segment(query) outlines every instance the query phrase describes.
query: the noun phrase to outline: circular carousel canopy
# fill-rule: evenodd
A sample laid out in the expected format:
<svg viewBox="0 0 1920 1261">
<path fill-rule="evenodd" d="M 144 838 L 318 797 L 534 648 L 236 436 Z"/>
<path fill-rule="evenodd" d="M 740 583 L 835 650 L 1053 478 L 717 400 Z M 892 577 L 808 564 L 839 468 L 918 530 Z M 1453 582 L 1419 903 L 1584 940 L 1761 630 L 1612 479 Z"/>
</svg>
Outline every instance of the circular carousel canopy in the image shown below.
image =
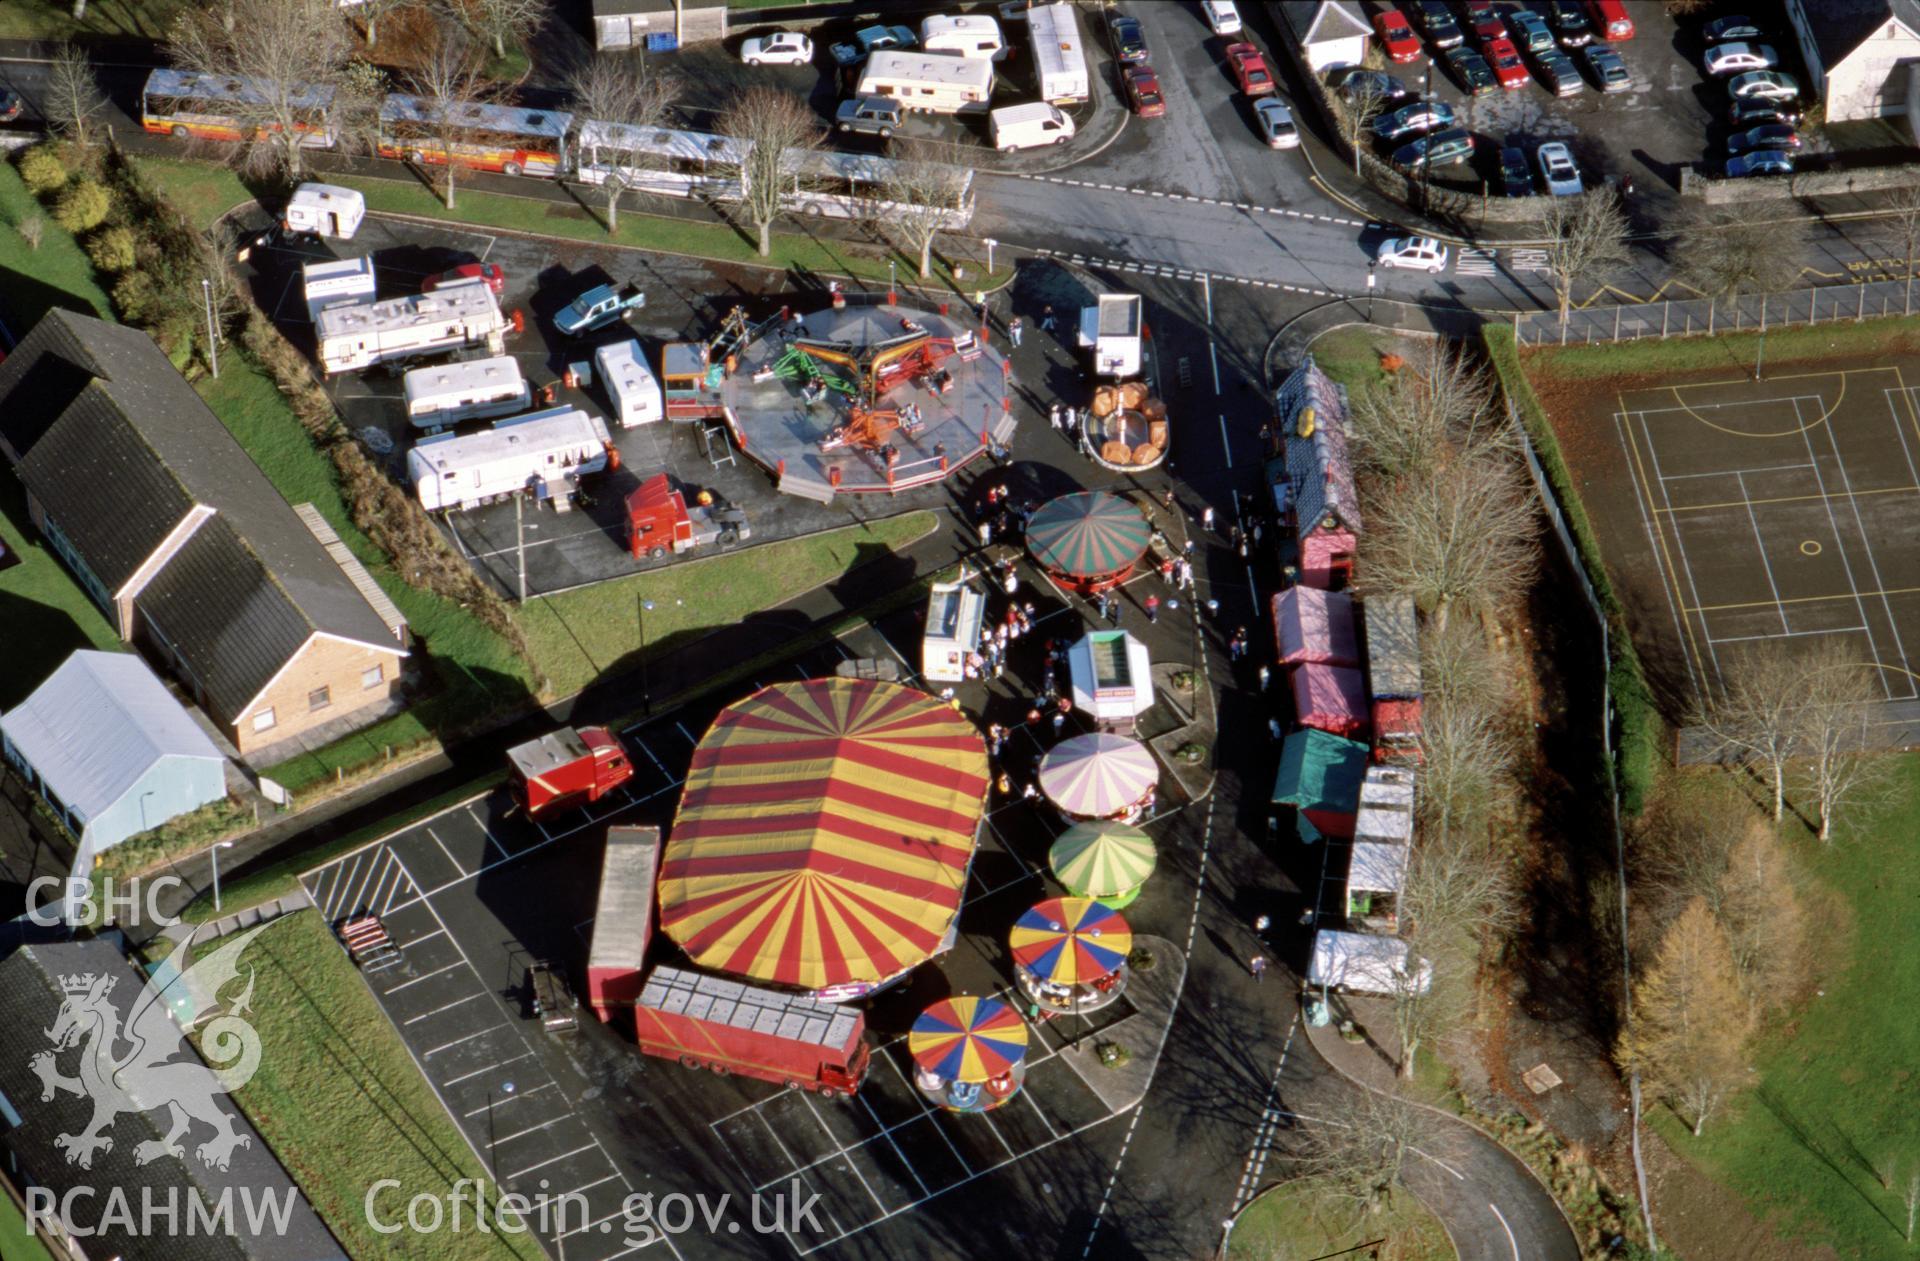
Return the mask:
<svg viewBox="0 0 1920 1261">
<path fill-rule="evenodd" d="M 1026 532 L 1028 546 L 1037 562 L 1052 571 L 1074 578 L 1096 578 L 1128 569 L 1148 548 L 1151 533 L 1149 523 L 1139 509 L 1118 497 L 1101 492 L 1079 492 L 1052 499 L 1034 511 Z"/>
<path fill-rule="evenodd" d="M 1021 915 L 1010 932 L 1009 945 L 1013 959 L 1043 981 L 1063 985 L 1088 984 L 1121 968 L 1133 946 L 1131 929 L 1119 912 L 1094 898 L 1066 897 L 1043 901 Z"/>
<path fill-rule="evenodd" d="M 1015 1009 L 997 999 L 962 996 L 943 1000 L 926 1009 L 916 1020 L 909 1033 L 908 1045 L 911 1056 L 920 1067 L 948 1081 L 983 1083 L 1008 1072 L 1026 1056 L 1029 1030 Z"/>
<path fill-rule="evenodd" d="M 982 738 L 970 722 L 937 698 L 907 687 L 869 680 L 825 678 L 770 686 L 722 711 L 696 748 L 663 862 L 660 886 L 661 927 L 701 966 L 807 989 L 890 979 L 936 952 L 958 910 L 989 779 Z"/>
<path fill-rule="evenodd" d="M 1150 751 L 1139 742 L 1109 732 L 1096 732 L 1068 738 L 1046 752 L 1039 769 L 1039 785 L 1052 802 L 1070 814 L 1096 819 L 1117 814 L 1140 800 L 1158 782 L 1158 768 Z"/>
<path fill-rule="evenodd" d="M 1094 898 L 1116 897 L 1141 886 L 1157 865 L 1154 841 L 1138 828 L 1112 821 L 1098 821 L 1075 824 L 1057 838 L 1050 850 L 1049 861 L 1053 873 L 1065 886 Z"/>
</svg>

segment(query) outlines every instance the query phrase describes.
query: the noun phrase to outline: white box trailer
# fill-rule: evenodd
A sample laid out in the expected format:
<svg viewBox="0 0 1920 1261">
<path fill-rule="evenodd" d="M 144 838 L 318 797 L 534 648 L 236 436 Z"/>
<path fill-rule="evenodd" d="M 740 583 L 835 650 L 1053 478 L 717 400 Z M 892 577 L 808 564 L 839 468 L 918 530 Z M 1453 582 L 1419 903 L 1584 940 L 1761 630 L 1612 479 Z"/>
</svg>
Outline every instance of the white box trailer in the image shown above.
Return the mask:
<svg viewBox="0 0 1920 1261">
<path fill-rule="evenodd" d="M 403 392 L 409 424 L 432 434 L 465 420 L 507 416 L 525 410 L 531 403 L 530 389 L 514 356 L 503 356 L 410 369 L 404 376 Z"/>
<path fill-rule="evenodd" d="M 985 608 L 985 596 L 981 591 L 965 583 L 934 583 L 930 592 L 923 637 L 922 674 L 928 680 L 944 682 L 963 682 L 966 656 L 978 648 Z"/>
<path fill-rule="evenodd" d="M 632 338 L 598 347 L 594 355 L 595 370 L 606 391 L 612 414 L 623 428 L 656 422 L 665 417 L 661 386 L 646 361 L 643 349 L 638 341 Z"/>
<path fill-rule="evenodd" d="M 989 106 L 994 76 L 994 66 L 990 60 L 947 54 L 885 50 L 870 55 L 861 72 L 856 89 L 857 96 L 880 96 L 896 101 L 903 110 L 949 114 L 985 112 Z"/>
<path fill-rule="evenodd" d="M 473 507 L 530 490 L 540 497 L 561 500 L 574 489 L 579 478 L 606 469 L 610 435 L 603 419 L 576 408 L 558 407 L 499 422 L 486 431 L 469 435 L 446 433 L 419 441 L 408 454 L 408 471 L 422 505 L 429 510 Z"/>
<path fill-rule="evenodd" d="M 956 53 L 962 56 L 1000 60 L 1005 56 L 1006 48 L 999 24 L 993 17 L 985 15 L 933 15 L 924 19 L 921 25 L 921 46 L 926 52 Z"/>
<path fill-rule="evenodd" d="M 366 216 L 364 195 L 354 189 L 318 183 L 305 183 L 298 186 L 289 201 L 281 223 L 287 231 L 345 240 L 352 239 Z"/>
<path fill-rule="evenodd" d="M 359 370 L 373 365 L 481 345 L 494 355 L 504 354 L 504 338 L 508 323 L 486 281 L 476 276 L 420 294 L 355 306 L 338 307 L 320 312 L 316 330 L 319 359 L 326 375 Z"/>
<path fill-rule="evenodd" d="M 1094 306 L 1082 308 L 1078 340 L 1080 345 L 1093 351 L 1095 375 L 1124 379 L 1138 376 L 1141 371 L 1142 345 L 1142 298 L 1134 294 L 1100 294 Z"/>
<path fill-rule="evenodd" d="M 310 320 L 317 324 L 321 311 L 334 307 L 371 304 L 377 298 L 377 287 L 373 260 L 369 255 L 352 258 L 327 260 L 305 264 L 302 269 L 303 293 Z"/>
<path fill-rule="evenodd" d="M 1026 12 L 1034 54 L 1034 63 L 1040 99 L 1056 104 L 1069 104 L 1087 101 L 1090 94 L 1088 70 L 1074 7 L 1067 2 L 1036 6 Z"/>
</svg>

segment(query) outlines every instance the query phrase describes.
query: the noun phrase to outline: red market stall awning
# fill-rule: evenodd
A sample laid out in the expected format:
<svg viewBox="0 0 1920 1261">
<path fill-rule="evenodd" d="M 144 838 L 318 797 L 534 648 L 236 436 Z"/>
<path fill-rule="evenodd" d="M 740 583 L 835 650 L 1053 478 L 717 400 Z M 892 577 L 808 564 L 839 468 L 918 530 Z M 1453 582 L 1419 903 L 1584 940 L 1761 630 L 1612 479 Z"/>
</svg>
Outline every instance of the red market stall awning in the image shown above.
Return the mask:
<svg viewBox="0 0 1920 1261">
<path fill-rule="evenodd" d="M 772 685 L 722 711 L 696 748 L 663 862 L 660 890 L 661 927 L 701 966 L 807 989 L 884 981 L 927 959 L 939 948 L 957 913 L 989 781 L 983 741 L 971 722 L 936 697 L 892 683 L 834 677 Z"/>
<path fill-rule="evenodd" d="M 1294 586 L 1278 592 L 1271 598 L 1279 661 L 1284 665 L 1311 663 L 1344 666 L 1359 665 L 1359 648 L 1351 597 L 1343 592 L 1332 592 L 1310 587 Z"/>
<path fill-rule="evenodd" d="M 1363 678 L 1360 671 L 1354 668 L 1306 663 L 1293 669 L 1291 681 L 1298 721 L 1301 725 L 1343 736 L 1351 736 L 1363 739 L 1368 723 L 1368 709 Z"/>
</svg>

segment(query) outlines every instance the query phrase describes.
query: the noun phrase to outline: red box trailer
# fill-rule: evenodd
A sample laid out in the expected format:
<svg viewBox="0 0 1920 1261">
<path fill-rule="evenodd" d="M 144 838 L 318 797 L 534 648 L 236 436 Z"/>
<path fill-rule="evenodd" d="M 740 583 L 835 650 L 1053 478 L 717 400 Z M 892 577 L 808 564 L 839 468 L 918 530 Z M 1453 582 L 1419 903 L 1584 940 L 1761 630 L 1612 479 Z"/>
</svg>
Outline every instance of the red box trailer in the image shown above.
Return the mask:
<svg viewBox="0 0 1920 1261">
<path fill-rule="evenodd" d="M 511 788 L 515 798 L 531 818 L 569 806 L 593 803 L 632 777 L 633 767 L 620 740 L 604 727 L 565 728 L 512 748 L 507 752 L 513 777 Z"/>
<path fill-rule="evenodd" d="M 869 1050 L 864 1040 L 864 1016 L 857 1010 L 676 968 L 657 966 L 649 976 L 633 1009 L 638 1043 L 644 1052 L 724 1075 L 736 1074 L 828 1095 L 850 1095 L 860 1087 L 869 1063 Z"/>
<path fill-rule="evenodd" d="M 653 903 L 660 846 L 660 828 L 649 826 L 616 826 L 609 828 L 587 969 L 587 999 L 598 1018 L 623 1030 L 629 1026 L 630 1012 L 642 989 L 645 954 L 651 939 Z"/>
</svg>

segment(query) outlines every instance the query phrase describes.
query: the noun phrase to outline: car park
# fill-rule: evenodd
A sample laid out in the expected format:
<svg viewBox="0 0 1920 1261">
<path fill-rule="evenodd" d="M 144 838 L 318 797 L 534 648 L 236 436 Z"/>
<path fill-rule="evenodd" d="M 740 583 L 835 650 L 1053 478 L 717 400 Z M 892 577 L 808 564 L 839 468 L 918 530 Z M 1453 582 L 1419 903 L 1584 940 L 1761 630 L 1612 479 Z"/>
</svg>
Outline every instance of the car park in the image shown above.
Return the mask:
<svg viewBox="0 0 1920 1261">
<path fill-rule="evenodd" d="M 1579 195 L 1585 189 L 1569 148 L 1565 143 L 1556 141 L 1540 145 L 1536 153 L 1536 160 L 1549 193 L 1555 196 Z"/>
<path fill-rule="evenodd" d="M 1536 78 L 1558 97 L 1566 97 L 1577 95 L 1584 91 L 1585 84 L 1570 56 L 1558 50 L 1551 50 L 1535 55 Z"/>
<path fill-rule="evenodd" d="M 499 297 L 504 291 L 506 280 L 504 271 L 498 264 L 476 262 L 460 265 L 438 274 L 427 277 L 422 283 L 422 292 L 431 292 L 442 286 L 476 278 L 483 279 L 493 294 Z"/>
<path fill-rule="evenodd" d="M 1263 55 L 1257 47 L 1250 43 L 1237 43 L 1228 46 L 1224 53 L 1241 92 L 1250 96 L 1263 95 L 1275 91 L 1275 84 L 1270 70 Z"/>
<path fill-rule="evenodd" d="M 1376 136 L 1384 141 L 1390 142 L 1454 125 L 1456 112 L 1446 102 L 1423 100 L 1375 118 L 1372 128 Z"/>
<path fill-rule="evenodd" d="M 1380 104 L 1390 105 L 1404 100 L 1412 94 L 1399 79 L 1383 72 L 1346 66 L 1337 72 L 1336 89 L 1348 103 L 1358 102 L 1363 95 L 1371 93 Z"/>
<path fill-rule="evenodd" d="M 1793 174 L 1794 161 L 1791 155 L 1780 151 L 1763 149 L 1730 157 L 1725 164 L 1725 173 L 1730 178 L 1740 178 L 1763 175 Z"/>
<path fill-rule="evenodd" d="M 1418 61 L 1423 56 L 1423 47 L 1404 14 L 1394 9 L 1385 9 L 1374 17 L 1374 29 L 1380 45 L 1392 61 L 1402 63 Z"/>
<path fill-rule="evenodd" d="M 890 138 L 902 123 L 902 110 L 898 102 L 884 97 L 869 96 L 851 98 L 840 103 L 835 114 L 835 129 L 842 133 L 875 135 L 883 139 Z"/>
<path fill-rule="evenodd" d="M 1230 35 L 1239 33 L 1243 27 L 1234 0 L 1202 0 L 1201 6 L 1204 17 L 1214 35 Z"/>
<path fill-rule="evenodd" d="M 1156 72 L 1150 65 L 1140 63 L 1121 67 L 1121 76 L 1128 103 L 1135 114 L 1144 117 L 1161 117 L 1166 113 L 1165 98 L 1161 91 Z"/>
<path fill-rule="evenodd" d="M 1499 172 L 1503 193 L 1506 197 L 1525 197 L 1533 193 L 1533 182 L 1531 172 L 1522 149 L 1512 145 L 1500 148 L 1498 156 Z"/>
<path fill-rule="evenodd" d="M 1123 62 L 1144 62 L 1149 56 L 1143 28 L 1138 19 L 1115 12 L 1107 19 L 1114 57 Z"/>
<path fill-rule="evenodd" d="M 1762 38 L 1763 33 L 1760 27 L 1745 15 L 1726 15 L 1710 22 L 1702 29 L 1702 37 L 1708 45 L 1737 41 L 1750 41 Z"/>
<path fill-rule="evenodd" d="M 1707 75 L 1714 77 L 1756 70 L 1772 69 L 1780 63 L 1775 49 L 1768 45 L 1737 42 L 1709 47 L 1703 58 L 1703 67 Z"/>
<path fill-rule="evenodd" d="M 1581 0 L 1553 0 L 1550 10 L 1551 22 L 1560 44 L 1567 48 L 1579 47 L 1593 40 L 1592 28 Z"/>
<path fill-rule="evenodd" d="M 1753 99 L 1797 103 L 1800 95 L 1798 82 L 1791 75 L 1769 70 L 1756 70 L 1735 76 L 1728 84 L 1729 95 L 1736 99 Z"/>
<path fill-rule="evenodd" d="M 1735 99 L 1730 105 L 1728 112 L 1728 123 L 1738 130 L 1760 125 L 1776 123 L 1791 125 L 1800 124 L 1803 116 L 1799 110 L 1784 102 L 1773 102 L 1757 99 Z"/>
<path fill-rule="evenodd" d="M 1492 4 L 1484 0 L 1472 0 L 1466 6 L 1467 21 L 1477 40 L 1484 45 L 1489 40 L 1503 37 L 1505 33 L 1504 23 Z"/>
<path fill-rule="evenodd" d="M 1396 150 L 1391 159 L 1393 165 L 1403 170 L 1413 171 L 1458 163 L 1470 158 L 1474 147 L 1473 136 L 1463 129 L 1454 128 L 1418 138 Z"/>
<path fill-rule="evenodd" d="M 1409 268 L 1437 275 L 1445 269 L 1449 256 L 1448 247 L 1431 237 L 1416 236 L 1401 238 L 1391 238 L 1382 242 L 1376 256 L 1377 265 L 1384 268 Z"/>
<path fill-rule="evenodd" d="M 1535 54 L 1554 49 L 1556 45 L 1552 34 L 1545 20 L 1538 14 L 1526 9 L 1509 11 L 1506 17 L 1508 31 L 1515 44 L 1526 52 Z"/>
<path fill-rule="evenodd" d="M 1486 59 L 1490 62 L 1495 76 L 1502 88 L 1510 91 L 1525 87 L 1530 81 L 1530 76 L 1513 44 L 1503 36 L 1486 41 L 1484 52 Z"/>
<path fill-rule="evenodd" d="M 745 41 L 741 49 L 741 60 L 749 66 L 769 65 L 803 65 L 812 61 L 814 52 L 813 42 L 807 36 L 793 32 L 781 31 L 767 36 L 751 38 Z"/>
<path fill-rule="evenodd" d="M 1454 47 L 1443 55 L 1450 71 L 1463 90 L 1474 96 L 1488 95 L 1498 90 L 1499 83 L 1492 69 L 1479 52 L 1463 47 Z"/>
<path fill-rule="evenodd" d="M 1253 105 L 1256 121 L 1268 146 L 1275 149 L 1295 148 L 1299 145 L 1299 134 L 1290 110 L 1286 104 L 1270 96 L 1255 100 Z"/>
<path fill-rule="evenodd" d="M 1420 0 L 1417 11 L 1421 26 L 1427 38 L 1439 49 L 1445 50 L 1462 45 L 1465 37 L 1457 21 L 1444 0 Z"/>
<path fill-rule="evenodd" d="M 1632 85 L 1631 75 L 1619 53 L 1608 44 L 1596 42 L 1582 47 L 1579 51 L 1596 84 L 1602 92 L 1609 93 L 1629 90 Z"/>
<path fill-rule="evenodd" d="M 1729 156 L 1761 150 L 1788 151 L 1800 149 L 1803 143 L 1794 127 L 1778 123 L 1754 127 L 1742 132 L 1736 132 L 1728 137 L 1727 146 Z"/>
</svg>

